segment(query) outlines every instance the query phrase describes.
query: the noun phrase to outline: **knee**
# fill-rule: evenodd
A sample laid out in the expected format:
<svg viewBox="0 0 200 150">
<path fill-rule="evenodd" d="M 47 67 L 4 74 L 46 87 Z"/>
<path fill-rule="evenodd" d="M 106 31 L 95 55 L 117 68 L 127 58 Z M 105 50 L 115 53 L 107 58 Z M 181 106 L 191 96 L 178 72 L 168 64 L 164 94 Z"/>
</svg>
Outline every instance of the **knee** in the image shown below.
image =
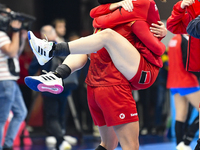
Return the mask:
<svg viewBox="0 0 200 150">
<path fill-rule="evenodd" d="M 119 142 L 117 141 L 119 140 L 116 140 L 113 146 L 113 149 L 117 148 Z"/>
<path fill-rule="evenodd" d="M 113 149 L 117 148 L 118 144 L 119 143 L 117 138 L 113 140 L 113 144 L 112 149 Z"/>
<path fill-rule="evenodd" d="M 135 149 L 138 150 L 139 150 L 139 141 L 137 140 L 134 144 Z"/>
<path fill-rule="evenodd" d="M 102 39 L 105 44 L 114 38 L 112 37 L 115 37 L 115 33 L 116 34 L 114 30 L 107 28 L 109 29 L 106 29 L 100 32 L 100 33 L 102 37 Z"/>
<path fill-rule="evenodd" d="M 117 139 L 112 139 L 112 142 L 107 141 L 109 142 L 101 142 L 101 145 L 105 148 L 107 149 L 105 150 L 115 150 L 113 149 L 117 148 L 118 144 L 118 139 L 116 138 Z"/>
</svg>

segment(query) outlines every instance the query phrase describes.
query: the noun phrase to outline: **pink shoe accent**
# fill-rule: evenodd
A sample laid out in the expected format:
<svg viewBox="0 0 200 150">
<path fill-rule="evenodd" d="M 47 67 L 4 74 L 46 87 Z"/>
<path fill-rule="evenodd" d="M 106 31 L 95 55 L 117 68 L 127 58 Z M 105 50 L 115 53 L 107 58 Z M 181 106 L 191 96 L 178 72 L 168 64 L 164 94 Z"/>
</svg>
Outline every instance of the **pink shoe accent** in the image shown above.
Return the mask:
<svg viewBox="0 0 200 150">
<path fill-rule="evenodd" d="M 60 85 L 46 85 L 42 83 L 40 83 L 40 85 L 39 83 L 37 87 L 39 91 L 44 92 L 49 92 L 55 94 L 59 94 L 63 91 L 63 87 Z"/>
</svg>

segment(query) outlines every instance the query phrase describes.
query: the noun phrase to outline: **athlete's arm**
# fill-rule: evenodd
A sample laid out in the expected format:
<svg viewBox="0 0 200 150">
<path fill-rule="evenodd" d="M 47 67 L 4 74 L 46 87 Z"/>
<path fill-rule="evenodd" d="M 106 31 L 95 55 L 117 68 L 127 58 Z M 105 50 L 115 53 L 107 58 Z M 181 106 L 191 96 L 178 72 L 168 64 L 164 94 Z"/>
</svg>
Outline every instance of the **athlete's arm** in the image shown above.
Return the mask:
<svg viewBox="0 0 200 150">
<path fill-rule="evenodd" d="M 199 38 L 200 40 L 200 15 L 197 17 L 188 24 L 187 29 L 188 34 L 189 34 L 194 37 L 197 38 Z"/>
<path fill-rule="evenodd" d="M 122 1 L 115 3 L 109 4 L 105 4 L 98 6 L 94 8 L 90 11 L 90 16 L 93 18 L 108 14 L 109 13 L 110 13 L 115 10 L 119 8 L 119 7 L 123 7 L 126 11 L 131 12 L 133 9 L 133 5 L 132 0 L 122 0 Z"/>
<path fill-rule="evenodd" d="M 108 14 L 112 12 L 109 8 L 111 4 L 105 4 L 98 6 L 94 8 L 90 11 L 90 15 L 92 18 L 99 17 L 99 16 Z"/>
<path fill-rule="evenodd" d="M 141 21 L 137 21 L 130 27 L 132 28 L 132 32 L 140 39 L 143 44 L 155 54 L 159 56 L 160 56 L 164 53 L 165 49 L 165 45 L 149 31 L 149 26 L 147 22 Z"/>
<path fill-rule="evenodd" d="M 182 1 L 180 1 L 174 5 L 173 10 L 171 15 L 167 20 L 167 25 L 166 25 L 168 30 L 173 33 L 176 34 L 185 34 L 187 33 L 186 28 L 191 19 L 191 18 L 187 12 L 186 14 L 186 9 L 181 8 L 181 5 Z"/>
<path fill-rule="evenodd" d="M 119 24 L 131 22 L 135 20 L 146 20 L 148 12 L 148 7 L 149 9 L 150 4 L 149 0 L 139 0 L 137 1 L 132 1 L 134 8 L 132 12 L 128 12 L 123 8 L 119 8 L 112 12 L 106 15 L 101 16 L 94 18 L 93 23 L 94 28 L 112 28 Z"/>
</svg>

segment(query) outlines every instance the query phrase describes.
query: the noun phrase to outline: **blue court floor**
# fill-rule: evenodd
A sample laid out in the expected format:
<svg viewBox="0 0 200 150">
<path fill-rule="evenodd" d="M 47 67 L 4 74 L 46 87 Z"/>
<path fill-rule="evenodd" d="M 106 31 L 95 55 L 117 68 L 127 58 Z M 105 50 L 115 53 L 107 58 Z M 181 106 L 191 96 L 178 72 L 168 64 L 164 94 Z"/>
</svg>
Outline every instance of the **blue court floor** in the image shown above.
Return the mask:
<svg viewBox="0 0 200 150">
<path fill-rule="evenodd" d="M 170 139 L 166 137 L 149 135 L 147 136 L 140 136 L 140 146 L 139 150 L 176 150 L 175 141 L 174 139 Z M 94 150 L 99 144 L 100 138 L 93 137 L 93 136 L 88 135 L 82 137 L 81 142 L 79 140 L 79 143 L 75 146 L 73 146 L 72 150 Z M 47 148 L 45 145 L 44 138 L 40 137 L 41 138 L 34 137 L 33 139 L 32 137 L 33 144 L 32 146 L 28 146 L 14 147 L 14 150 L 52 150 L 54 149 Z M 192 150 L 195 147 L 197 138 L 195 138 L 191 144 Z M 120 146 L 119 146 L 114 150 L 122 150 Z"/>
</svg>

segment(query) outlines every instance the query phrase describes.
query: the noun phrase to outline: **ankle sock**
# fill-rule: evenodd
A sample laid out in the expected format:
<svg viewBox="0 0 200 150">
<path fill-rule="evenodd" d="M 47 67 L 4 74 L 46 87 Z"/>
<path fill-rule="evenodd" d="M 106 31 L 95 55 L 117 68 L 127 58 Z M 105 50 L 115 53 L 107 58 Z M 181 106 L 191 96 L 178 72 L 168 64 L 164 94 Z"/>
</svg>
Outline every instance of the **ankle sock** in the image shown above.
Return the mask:
<svg viewBox="0 0 200 150">
<path fill-rule="evenodd" d="M 61 65 L 57 67 L 54 74 L 58 77 L 64 79 L 68 77 L 71 73 L 71 69 L 69 68 L 70 67 L 64 64 L 61 64 Z"/>
<path fill-rule="evenodd" d="M 106 150 L 103 146 L 99 145 L 95 150 Z"/>
<path fill-rule="evenodd" d="M 189 127 L 183 139 L 184 139 L 184 144 L 186 145 L 190 145 L 190 144 L 194 137 L 196 133 L 199 128 L 199 117 L 198 115 Z"/>
<path fill-rule="evenodd" d="M 68 42 L 63 42 L 61 43 L 56 44 L 54 42 L 53 45 L 52 49 L 49 54 L 49 57 L 56 56 L 68 56 L 70 54 Z"/>
<path fill-rule="evenodd" d="M 176 138 L 176 142 L 177 146 L 183 139 L 184 131 L 184 122 L 176 121 L 175 124 L 175 130 Z"/>
</svg>

